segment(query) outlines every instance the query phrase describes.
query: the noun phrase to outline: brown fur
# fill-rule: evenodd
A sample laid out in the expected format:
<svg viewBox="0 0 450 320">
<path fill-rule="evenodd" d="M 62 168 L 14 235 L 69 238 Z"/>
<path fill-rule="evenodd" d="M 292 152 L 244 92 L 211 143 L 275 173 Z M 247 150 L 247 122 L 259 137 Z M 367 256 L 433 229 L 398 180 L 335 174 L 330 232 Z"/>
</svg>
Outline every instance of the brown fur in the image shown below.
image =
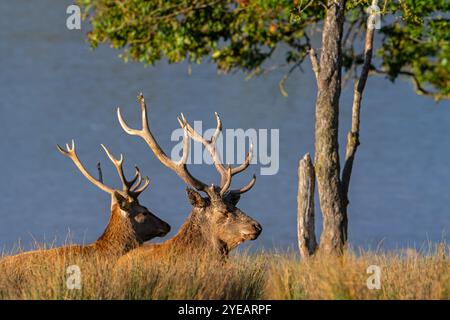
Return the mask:
<svg viewBox="0 0 450 320">
<path fill-rule="evenodd" d="M 112 210 L 110 220 L 103 234 L 93 243 L 84 246 L 78 245 L 71 245 L 44 250 L 36 250 L 22 253 L 12 256 L 5 256 L 0 262 L 0 264 L 5 264 L 18 266 L 24 264 L 28 261 L 38 259 L 51 259 L 69 257 L 74 258 L 79 256 L 86 258 L 96 255 L 107 258 L 116 258 L 139 246 L 139 242 L 137 240 L 130 222 L 122 217 L 120 213 L 120 208 L 118 204 L 115 204 Z"/>
<path fill-rule="evenodd" d="M 147 244 L 142 246 L 142 250 L 131 250 L 125 257 L 132 257 L 138 255 L 145 259 L 149 259 L 157 257 L 159 258 L 165 255 L 174 254 L 192 254 L 209 253 L 214 252 L 220 255 L 225 252 L 228 253 L 224 244 L 214 242 L 212 237 L 204 232 L 206 231 L 201 226 L 201 220 L 198 216 L 198 212 L 194 211 L 190 213 L 189 218 L 185 221 L 176 235 L 172 238 L 160 244 Z"/>
</svg>

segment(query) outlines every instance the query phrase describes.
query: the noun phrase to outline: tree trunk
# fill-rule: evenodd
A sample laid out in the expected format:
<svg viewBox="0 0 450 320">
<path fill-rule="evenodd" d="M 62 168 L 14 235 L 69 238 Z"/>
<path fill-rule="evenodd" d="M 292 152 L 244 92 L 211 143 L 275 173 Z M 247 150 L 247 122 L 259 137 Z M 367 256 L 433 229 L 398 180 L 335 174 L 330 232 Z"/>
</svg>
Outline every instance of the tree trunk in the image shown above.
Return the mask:
<svg viewBox="0 0 450 320">
<path fill-rule="evenodd" d="M 298 176 L 299 180 L 298 185 L 298 191 L 297 200 L 298 206 L 297 210 L 298 234 L 298 243 L 301 256 L 306 258 L 314 254 L 317 244 L 315 234 L 314 198 L 315 182 L 315 174 L 313 165 L 309 154 L 306 154 L 299 162 Z"/>
<path fill-rule="evenodd" d="M 320 250 L 326 253 L 340 254 L 346 241 L 344 228 L 345 214 L 340 177 L 340 168 L 338 148 L 338 126 L 339 102 L 341 87 L 341 48 L 345 0 L 329 0 L 323 28 L 322 43 L 318 76 L 317 78 L 318 90 L 316 105 L 315 144 L 315 166 L 321 210 L 323 215 L 323 229 L 320 241 Z"/>
</svg>

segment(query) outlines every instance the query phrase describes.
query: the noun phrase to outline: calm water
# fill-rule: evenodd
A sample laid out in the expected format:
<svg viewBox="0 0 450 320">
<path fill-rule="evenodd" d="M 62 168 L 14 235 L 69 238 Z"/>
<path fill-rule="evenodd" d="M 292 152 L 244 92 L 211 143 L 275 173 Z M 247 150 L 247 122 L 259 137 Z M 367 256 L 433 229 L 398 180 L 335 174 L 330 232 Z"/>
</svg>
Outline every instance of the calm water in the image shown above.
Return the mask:
<svg viewBox="0 0 450 320">
<path fill-rule="evenodd" d="M 206 127 L 214 126 L 213 111 L 220 112 L 225 128 L 280 128 L 280 170 L 276 176 L 260 176 L 254 189 L 243 197 L 239 207 L 260 221 L 264 228 L 262 236 L 251 244 L 252 248 L 271 247 L 284 248 L 296 245 L 296 211 L 297 161 L 304 153 L 313 151 L 314 105 L 316 89 L 309 67 L 305 64 L 305 73 L 295 74 L 287 84 L 288 98 L 282 97 L 278 90 L 278 82 L 284 72 L 275 72 L 265 77 L 245 81 L 243 74 L 217 75 L 214 65 L 193 66 L 192 74 L 188 75 L 188 66 L 160 64 L 149 69 L 134 63 L 124 64 L 117 56 L 117 52 L 105 46 L 93 52 L 83 38 L 87 24 L 82 31 L 70 31 L 65 28 L 65 10 L 70 1 L 16 1 L 0 2 L 0 134 L 0 191 L 0 245 L 9 250 L 20 240 L 25 246 L 35 240 L 62 243 L 69 231 L 77 242 L 91 242 L 100 234 L 108 220 L 109 196 L 92 186 L 75 168 L 72 163 L 57 152 L 55 146 L 76 138 L 79 156 L 94 173 L 97 161 L 102 160 L 106 182 L 118 184 L 118 179 L 98 144 L 105 143 L 114 153 L 123 152 L 126 156 L 127 172 L 131 173 L 135 162 L 152 179 L 151 188 L 141 196 L 141 201 L 177 229 L 190 210 L 181 180 L 157 161 L 142 142 L 123 133 L 115 117 L 115 106 L 122 106 L 126 117 L 134 126 L 138 119 L 136 94 L 143 90 L 151 104 L 151 127 L 164 149 L 169 151 L 174 144 L 169 139 L 173 129 L 177 127 L 176 117 L 181 111 L 192 120 L 203 120 Z M 358 153 L 351 185 L 350 240 L 353 246 L 373 247 L 382 242 L 385 248 L 419 245 L 428 240 L 449 239 L 450 221 L 450 104 L 446 102 L 437 105 L 432 100 L 414 95 L 410 82 L 398 81 L 394 85 L 381 78 L 370 78 L 365 94 L 362 115 L 361 146 Z M 342 94 L 341 147 L 349 126 L 351 98 L 349 85 Z M 209 182 L 217 181 L 217 174 L 208 166 L 191 166 L 194 173 Z M 250 172 L 235 180 L 236 186 L 250 178 Z"/>
</svg>

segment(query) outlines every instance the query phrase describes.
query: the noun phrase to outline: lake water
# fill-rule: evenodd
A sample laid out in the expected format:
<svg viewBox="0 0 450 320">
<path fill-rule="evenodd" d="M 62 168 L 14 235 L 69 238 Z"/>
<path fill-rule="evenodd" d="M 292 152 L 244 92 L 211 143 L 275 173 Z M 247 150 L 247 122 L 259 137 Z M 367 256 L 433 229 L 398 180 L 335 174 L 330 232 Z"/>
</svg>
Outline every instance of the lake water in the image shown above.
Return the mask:
<svg viewBox="0 0 450 320">
<path fill-rule="evenodd" d="M 278 83 L 285 71 L 279 71 L 246 82 L 244 74 L 218 75 L 213 64 L 194 65 L 190 76 L 187 64 L 171 65 L 163 63 L 147 68 L 135 63 L 124 64 L 118 57 L 118 52 L 104 46 L 92 52 L 85 40 L 86 23 L 81 31 L 70 31 L 65 28 L 66 8 L 72 1 L 15 1 L 0 2 L 0 191 L 0 245 L 9 251 L 19 241 L 25 246 L 34 241 L 63 243 L 69 230 L 75 242 L 91 242 L 101 233 L 108 220 L 110 197 L 94 187 L 77 171 L 72 163 L 57 152 L 55 146 L 76 139 L 79 156 L 94 174 L 97 161 L 102 160 L 106 183 L 119 182 L 99 145 L 104 142 L 115 153 L 123 152 L 129 175 L 135 163 L 151 178 L 151 186 L 141 197 L 141 202 L 173 226 L 172 236 L 187 216 L 190 209 L 181 179 L 158 162 L 141 140 L 123 133 L 115 116 L 115 108 L 122 105 L 124 116 L 135 126 L 139 118 L 136 96 L 142 90 L 151 104 L 151 129 L 167 153 L 175 143 L 170 140 L 171 131 L 179 126 L 175 118 L 181 111 L 191 120 L 203 120 L 204 127 L 214 127 L 213 111 L 220 113 L 225 128 L 280 129 L 280 167 L 277 175 L 259 176 L 255 187 L 242 198 L 239 207 L 262 223 L 264 230 L 259 239 L 249 244 L 253 248 L 287 248 L 296 246 L 296 197 L 298 160 L 307 152 L 313 152 L 314 104 L 317 89 L 307 62 L 304 67 L 305 73 L 295 73 L 286 85 L 290 97 L 284 98 L 278 90 Z M 361 145 L 356 158 L 350 193 L 349 238 L 353 246 L 394 248 L 417 245 L 449 238 L 450 222 L 450 106 L 448 102 L 437 104 L 429 98 L 416 96 L 409 81 L 400 80 L 393 84 L 382 78 L 369 78 L 362 111 Z M 350 85 L 344 89 L 341 105 L 340 129 L 342 156 L 346 134 L 350 125 L 351 89 Z M 217 172 L 205 165 L 193 165 L 191 171 L 208 182 L 217 182 Z M 242 185 L 252 174 L 247 172 L 236 179 L 235 186 Z M 249 171 L 260 171 L 255 164 Z"/>
</svg>

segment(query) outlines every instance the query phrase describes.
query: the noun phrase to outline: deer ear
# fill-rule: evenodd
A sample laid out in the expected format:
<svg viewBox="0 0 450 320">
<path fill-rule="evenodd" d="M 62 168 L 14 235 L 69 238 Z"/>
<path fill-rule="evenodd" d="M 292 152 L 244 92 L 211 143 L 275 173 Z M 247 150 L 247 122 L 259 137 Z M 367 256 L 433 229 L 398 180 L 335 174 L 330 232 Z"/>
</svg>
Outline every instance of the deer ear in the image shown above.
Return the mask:
<svg viewBox="0 0 450 320">
<path fill-rule="evenodd" d="M 114 196 L 116 200 L 120 207 L 121 208 L 125 208 L 127 204 L 127 202 L 126 198 L 122 196 L 119 192 L 115 191 L 114 194 Z"/>
<path fill-rule="evenodd" d="M 236 206 L 240 199 L 240 194 L 234 193 L 228 193 L 225 197 L 225 199 L 226 201 L 231 203 L 234 206 Z"/>
<path fill-rule="evenodd" d="M 188 188 L 186 188 L 186 191 L 188 199 L 192 206 L 203 208 L 201 207 L 206 207 L 207 203 L 206 199 L 205 199 L 196 191 L 192 189 Z"/>
</svg>

